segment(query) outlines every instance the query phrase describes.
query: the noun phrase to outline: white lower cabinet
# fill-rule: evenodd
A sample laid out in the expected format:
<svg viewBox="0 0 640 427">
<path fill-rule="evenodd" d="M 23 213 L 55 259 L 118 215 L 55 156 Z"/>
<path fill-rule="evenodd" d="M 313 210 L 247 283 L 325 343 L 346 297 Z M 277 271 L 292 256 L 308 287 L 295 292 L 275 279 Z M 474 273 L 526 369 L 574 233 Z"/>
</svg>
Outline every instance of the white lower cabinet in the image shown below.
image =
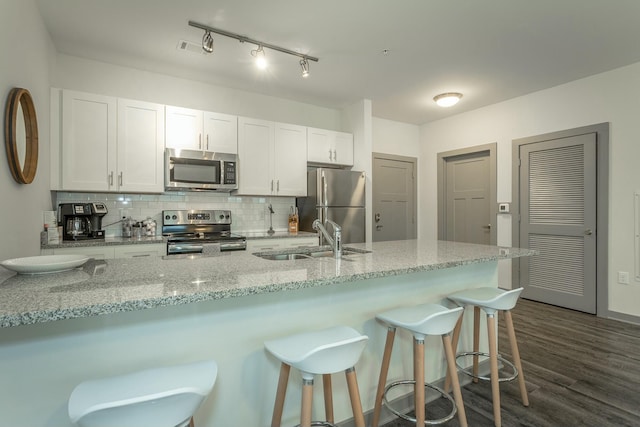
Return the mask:
<svg viewBox="0 0 640 427">
<path fill-rule="evenodd" d="M 258 252 L 274 250 L 287 249 L 301 247 L 318 246 L 319 242 L 318 237 L 310 237 L 279 238 L 251 239 L 247 241 L 247 252 Z"/>
<path fill-rule="evenodd" d="M 114 259 L 114 251 L 113 246 L 92 246 L 90 247 L 57 248 L 51 250 L 46 254 L 63 255 L 72 254 L 83 255 L 88 256 L 95 259 Z"/>
<path fill-rule="evenodd" d="M 99 260 L 104 259 L 127 258 L 140 257 L 163 256 L 166 254 L 166 245 L 163 243 L 155 244 L 142 244 L 130 245 L 108 246 L 97 246 L 83 247 L 63 248 L 47 249 L 41 250 L 41 255 L 51 255 L 72 254 L 85 255 Z"/>
<path fill-rule="evenodd" d="M 166 255 L 166 244 L 140 244 L 138 245 L 132 245 L 114 246 L 114 258 L 126 258 L 147 257 L 162 256 Z"/>
</svg>

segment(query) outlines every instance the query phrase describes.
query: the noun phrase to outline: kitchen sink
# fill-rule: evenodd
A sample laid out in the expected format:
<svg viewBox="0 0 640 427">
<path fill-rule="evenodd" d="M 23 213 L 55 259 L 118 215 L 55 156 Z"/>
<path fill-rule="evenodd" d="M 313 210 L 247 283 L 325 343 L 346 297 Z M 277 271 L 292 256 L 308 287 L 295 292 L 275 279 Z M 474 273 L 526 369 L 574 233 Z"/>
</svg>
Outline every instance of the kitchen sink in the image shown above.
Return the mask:
<svg viewBox="0 0 640 427">
<path fill-rule="evenodd" d="M 258 257 L 269 260 L 295 260 L 321 258 L 333 258 L 334 254 L 329 246 L 317 247 L 299 248 L 286 250 L 276 251 L 259 252 L 252 254 Z M 360 254 L 370 253 L 372 251 L 347 247 L 343 247 L 342 253 L 342 257 Z"/>
</svg>

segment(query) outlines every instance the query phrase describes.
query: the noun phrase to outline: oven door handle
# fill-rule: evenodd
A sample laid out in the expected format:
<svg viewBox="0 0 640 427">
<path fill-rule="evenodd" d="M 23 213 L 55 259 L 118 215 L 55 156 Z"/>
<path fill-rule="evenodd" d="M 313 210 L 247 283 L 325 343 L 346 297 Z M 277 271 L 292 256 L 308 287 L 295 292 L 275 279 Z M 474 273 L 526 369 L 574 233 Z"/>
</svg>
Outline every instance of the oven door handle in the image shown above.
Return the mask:
<svg viewBox="0 0 640 427">
<path fill-rule="evenodd" d="M 203 245 L 191 244 L 192 243 L 182 244 L 177 244 L 169 244 L 167 248 L 167 254 L 171 254 L 194 253 L 201 253 L 203 249 Z"/>
</svg>

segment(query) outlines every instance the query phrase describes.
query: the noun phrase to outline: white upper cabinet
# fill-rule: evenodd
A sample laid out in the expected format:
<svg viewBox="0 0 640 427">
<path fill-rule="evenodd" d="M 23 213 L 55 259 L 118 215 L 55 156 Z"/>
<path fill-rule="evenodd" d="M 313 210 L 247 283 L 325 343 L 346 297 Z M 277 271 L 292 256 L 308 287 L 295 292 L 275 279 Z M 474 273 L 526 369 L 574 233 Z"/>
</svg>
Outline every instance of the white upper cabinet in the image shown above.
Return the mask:
<svg viewBox="0 0 640 427">
<path fill-rule="evenodd" d="M 306 196 L 306 127 L 240 117 L 238 121 L 238 150 L 239 182 L 238 195 Z"/>
<path fill-rule="evenodd" d="M 115 185 L 117 191 L 159 193 L 164 191 L 164 106 L 152 103 L 122 99 L 118 99 L 117 152 L 116 180 Z"/>
<path fill-rule="evenodd" d="M 238 131 L 237 116 L 210 112 L 204 112 L 204 138 L 203 142 L 205 151 L 210 151 L 224 153 L 237 154 L 238 148 Z"/>
<path fill-rule="evenodd" d="M 63 90 L 61 105 L 52 98 L 52 106 L 62 106 L 52 109 L 52 189 L 75 191 L 97 191 L 164 192 L 163 161 L 164 133 L 164 109 L 162 105 L 85 93 Z M 52 91 L 52 96 L 58 97 L 60 92 Z M 58 122 L 61 126 L 58 139 Z"/>
<path fill-rule="evenodd" d="M 62 122 L 60 150 L 60 170 L 62 175 L 61 184 L 63 190 L 90 191 L 110 191 L 110 184 L 115 178 L 116 151 L 117 98 L 64 90 L 62 94 Z"/>
<path fill-rule="evenodd" d="M 203 150 L 202 134 L 203 132 L 203 111 L 171 106 L 166 106 L 165 112 L 166 128 L 166 139 L 165 144 L 167 148 L 174 148 L 196 150 Z"/>
<path fill-rule="evenodd" d="M 171 106 L 166 106 L 166 147 L 184 149 L 207 151 L 237 154 L 237 116 L 203 111 Z"/>
<path fill-rule="evenodd" d="M 353 166 L 353 135 L 348 133 L 334 131 L 314 128 L 307 128 L 307 143 L 308 154 L 307 161 L 311 163 L 322 164 L 327 164 L 339 166 Z"/>
</svg>

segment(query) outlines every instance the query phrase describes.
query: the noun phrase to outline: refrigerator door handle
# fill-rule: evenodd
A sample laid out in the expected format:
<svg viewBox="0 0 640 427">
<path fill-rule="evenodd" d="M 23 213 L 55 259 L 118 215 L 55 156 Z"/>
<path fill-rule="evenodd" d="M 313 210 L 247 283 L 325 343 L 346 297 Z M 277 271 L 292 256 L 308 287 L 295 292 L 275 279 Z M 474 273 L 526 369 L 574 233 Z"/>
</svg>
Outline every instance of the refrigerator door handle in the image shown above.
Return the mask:
<svg viewBox="0 0 640 427">
<path fill-rule="evenodd" d="M 328 205 L 327 188 L 327 184 L 326 179 L 324 175 L 324 173 L 322 173 L 321 182 L 322 180 L 322 202 L 323 206 L 327 206 Z"/>
</svg>

